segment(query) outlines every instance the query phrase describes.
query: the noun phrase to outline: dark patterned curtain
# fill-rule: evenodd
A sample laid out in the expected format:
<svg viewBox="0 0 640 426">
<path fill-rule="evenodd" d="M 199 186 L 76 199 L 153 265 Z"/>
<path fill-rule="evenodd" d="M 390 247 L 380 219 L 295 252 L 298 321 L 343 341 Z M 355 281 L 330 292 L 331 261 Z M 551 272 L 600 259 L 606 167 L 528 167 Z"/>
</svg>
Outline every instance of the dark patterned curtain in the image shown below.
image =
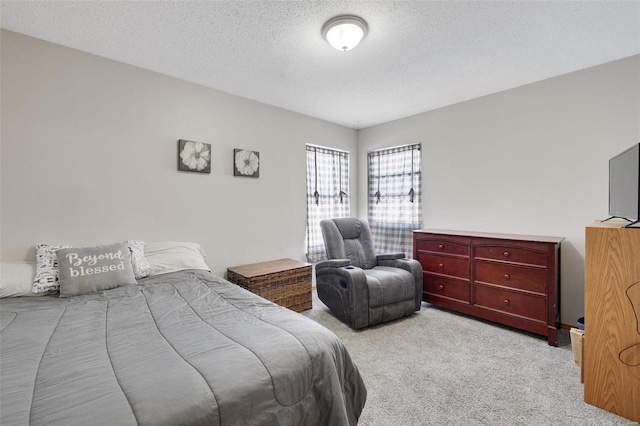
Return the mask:
<svg viewBox="0 0 640 426">
<path fill-rule="evenodd" d="M 349 152 L 307 145 L 307 176 L 306 180 L 307 196 L 307 231 L 306 236 L 307 258 L 310 262 L 326 259 L 326 255 L 321 230 L 319 224 L 321 220 L 331 218 L 348 217 L 350 213 L 349 180 Z"/>
<path fill-rule="evenodd" d="M 368 220 L 374 240 L 375 248 L 378 253 L 404 252 L 408 257 L 412 257 L 412 230 L 420 229 L 422 225 L 421 198 L 421 144 L 415 144 L 368 152 Z"/>
</svg>

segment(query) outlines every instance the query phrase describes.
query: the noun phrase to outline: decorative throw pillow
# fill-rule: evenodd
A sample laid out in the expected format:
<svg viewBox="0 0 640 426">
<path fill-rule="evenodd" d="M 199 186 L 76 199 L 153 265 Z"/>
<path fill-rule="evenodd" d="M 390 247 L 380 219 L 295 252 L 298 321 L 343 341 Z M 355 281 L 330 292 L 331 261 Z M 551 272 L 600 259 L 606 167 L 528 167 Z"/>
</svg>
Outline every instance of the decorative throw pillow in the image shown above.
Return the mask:
<svg viewBox="0 0 640 426">
<path fill-rule="evenodd" d="M 151 271 L 151 268 L 149 263 L 145 257 L 144 247 L 145 245 L 144 241 L 134 240 L 127 240 L 126 242 L 130 249 L 131 253 L 131 257 L 134 274 L 136 279 L 140 279 L 145 277 L 149 275 Z"/>
<path fill-rule="evenodd" d="M 59 269 L 60 297 L 66 297 L 80 295 L 113 288 L 125 285 L 137 285 L 132 267 L 129 247 L 125 242 L 106 246 L 61 249 L 57 251 Z"/>
<path fill-rule="evenodd" d="M 51 293 L 59 290 L 58 275 L 58 267 L 56 251 L 63 248 L 67 248 L 69 246 L 41 244 L 36 244 L 36 271 L 32 289 L 33 293 Z"/>
<path fill-rule="evenodd" d="M 197 269 L 210 271 L 210 269 L 204 260 L 205 252 L 199 244 L 186 242 L 145 242 L 145 256 L 151 267 L 151 275 L 156 275 L 188 269 Z"/>
</svg>

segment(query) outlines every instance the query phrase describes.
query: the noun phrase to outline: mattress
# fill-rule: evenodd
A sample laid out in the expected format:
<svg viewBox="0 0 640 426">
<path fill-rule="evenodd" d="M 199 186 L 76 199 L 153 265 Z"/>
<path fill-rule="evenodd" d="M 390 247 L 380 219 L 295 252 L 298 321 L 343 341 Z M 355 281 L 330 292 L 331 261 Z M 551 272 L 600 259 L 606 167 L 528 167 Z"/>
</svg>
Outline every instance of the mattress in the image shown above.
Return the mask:
<svg viewBox="0 0 640 426">
<path fill-rule="evenodd" d="M 350 425 L 356 424 L 366 400 L 366 388 L 360 375 L 343 344 L 333 333 L 310 319 L 258 297 L 206 271 L 189 270 L 160 275 L 140 280 L 138 284 L 66 299 L 52 297 L 1 299 L 0 305 L 0 425 L 13 425 Z"/>
</svg>

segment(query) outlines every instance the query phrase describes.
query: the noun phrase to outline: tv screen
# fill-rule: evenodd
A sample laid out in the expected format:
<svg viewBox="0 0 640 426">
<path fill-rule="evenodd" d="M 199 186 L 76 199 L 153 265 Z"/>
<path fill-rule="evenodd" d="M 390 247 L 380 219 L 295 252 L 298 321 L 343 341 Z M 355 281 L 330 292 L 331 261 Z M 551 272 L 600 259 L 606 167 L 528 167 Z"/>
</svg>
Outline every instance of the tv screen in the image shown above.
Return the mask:
<svg viewBox="0 0 640 426">
<path fill-rule="evenodd" d="M 613 217 L 623 218 L 635 223 L 640 217 L 640 144 L 635 144 L 634 146 L 610 159 L 609 164 L 609 215 Z"/>
</svg>

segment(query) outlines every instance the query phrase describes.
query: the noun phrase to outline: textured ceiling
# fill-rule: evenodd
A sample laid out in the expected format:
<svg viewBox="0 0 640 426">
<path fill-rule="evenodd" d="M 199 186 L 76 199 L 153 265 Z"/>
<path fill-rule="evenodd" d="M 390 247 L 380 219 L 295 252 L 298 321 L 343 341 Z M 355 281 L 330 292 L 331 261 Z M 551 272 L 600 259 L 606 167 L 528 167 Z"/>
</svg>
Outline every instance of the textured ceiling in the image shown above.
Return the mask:
<svg viewBox="0 0 640 426">
<path fill-rule="evenodd" d="M 269 104 L 354 128 L 363 128 L 640 53 L 640 1 L 197 1 L 92 1 L 78 2 L 56 1 L 4 1 L 0 2 L 0 26 L 4 28 Z M 328 19 L 341 14 L 357 14 L 368 22 L 369 34 L 359 46 L 348 52 L 335 51 L 321 38 L 321 28 Z"/>
</svg>

